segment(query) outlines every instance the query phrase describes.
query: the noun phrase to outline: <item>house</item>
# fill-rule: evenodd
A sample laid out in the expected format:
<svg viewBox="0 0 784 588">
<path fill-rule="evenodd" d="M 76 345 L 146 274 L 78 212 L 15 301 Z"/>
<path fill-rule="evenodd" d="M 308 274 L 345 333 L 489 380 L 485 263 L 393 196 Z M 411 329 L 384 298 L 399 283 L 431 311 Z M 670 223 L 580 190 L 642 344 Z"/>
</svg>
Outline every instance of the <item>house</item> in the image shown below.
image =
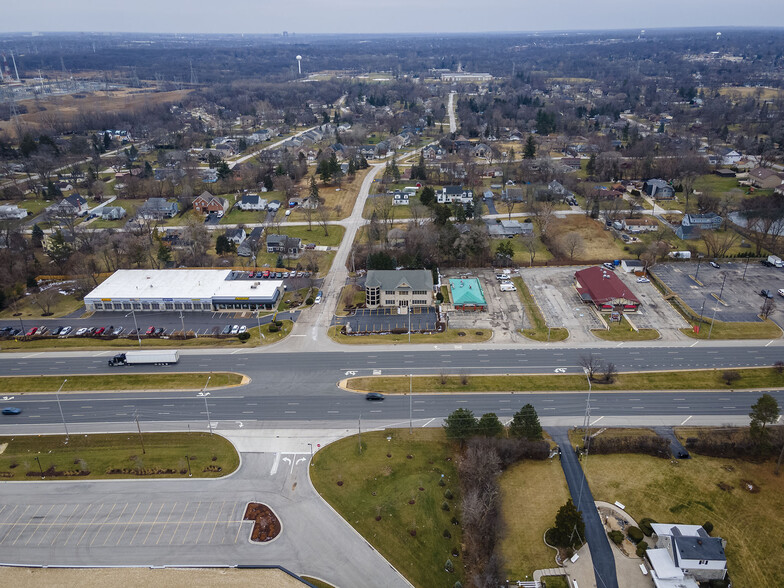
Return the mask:
<svg viewBox="0 0 784 588">
<path fill-rule="evenodd" d="M 43 250 L 46 252 L 51 252 L 54 242 L 54 238 L 58 235 L 62 237 L 62 243 L 73 249 L 76 243 L 76 236 L 72 231 L 66 230 L 59 230 L 52 233 L 46 233 L 43 238 L 42 243 Z"/>
<path fill-rule="evenodd" d="M 247 234 L 243 228 L 234 228 L 232 229 L 228 229 L 224 232 L 224 236 L 230 241 L 234 243 L 235 245 L 239 245 L 247 238 Z"/>
<path fill-rule="evenodd" d="M 192 245 L 192 241 L 185 238 L 184 235 L 184 231 L 180 229 L 167 229 L 161 238 L 162 242 L 166 244 L 171 248 L 184 248 Z"/>
<path fill-rule="evenodd" d="M 620 222 L 622 230 L 632 233 L 650 232 L 658 230 L 658 224 L 655 220 L 645 217 L 643 218 L 630 218 L 624 219 Z"/>
<path fill-rule="evenodd" d="M 473 191 L 469 189 L 466 189 L 461 186 L 444 186 L 441 191 L 436 192 L 437 196 L 437 202 L 441 204 L 461 203 L 462 204 L 473 203 Z"/>
<path fill-rule="evenodd" d="M 260 248 L 260 242 L 264 229 L 261 227 L 256 227 L 251 232 L 238 246 L 237 251 L 237 255 L 245 257 L 250 257 L 257 253 Z"/>
<path fill-rule="evenodd" d="M 267 205 L 267 210 L 273 213 L 275 213 L 279 210 L 281 206 L 281 202 L 278 200 L 271 200 Z"/>
<path fill-rule="evenodd" d="M 714 230 L 719 228 L 723 221 L 722 217 L 712 212 L 711 213 L 701 214 L 685 214 L 681 222 L 682 226 L 692 226 L 702 230 Z"/>
<path fill-rule="evenodd" d="M 752 186 L 762 189 L 773 189 L 781 185 L 784 174 L 776 172 L 770 168 L 758 167 L 749 172 L 749 180 Z"/>
<path fill-rule="evenodd" d="M 489 158 L 492 152 L 490 147 L 486 144 L 482 143 L 479 143 L 473 147 L 472 152 L 472 156 L 479 158 Z"/>
<path fill-rule="evenodd" d="M 573 196 L 572 192 L 565 188 L 561 183 L 556 180 L 552 180 L 547 187 L 549 191 L 558 196 L 564 199 L 568 198 Z"/>
<path fill-rule="evenodd" d="M 48 213 L 58 216 L 82 216 L 86 214 L 88 210 L 87 200 L 77 194 L 73 194 L 64 198 L 58 202 L 46 208 Z"/>
<path fill-rule="evenodd" d="M 294 238 L 284 235 L 269 234 L 266 238 L 267 253 L 280 253 L 287 257 L 295 258 L 299 256 L 302 250 L 301 238 Z"/>
<path fill-rule="evenodd" d="M 633 273 L 641 275 L 644 270 L 644 265 L 641 261 L 637 260 L 621 260 L 621 267 L 625 273 Z"/>
<path fill-rule="evenodd" d="M 150 198 L 136 211 L 139 218 L 158 220 L 165 218 L 172 218 L 179 212 L 179 204 L 175 201 L 170 202 L 163 198 Z"/>
<path fill-rule="evenodd" d="M 507 187 L 502 193 L 501 197 L 502 201 L 515 203 L 524 201 L 523 188 L 512 187 Z"/>
<path fill-rule="evenodd" d="M 396 191 L 393 194 L 393 205 L 409 205 L 410 192 Z"/>
<path fill-rule="evenodd" d="M 724 580 L 727 574 L 726 543 L 723 539 L 710 536 L 702 526 L 650 523 L 656 537 L 655 548 L 646 551 L 646 557 L 651 565 L 654 586 L 696 586 L 698 582 L 709 582 L 713 580 Z M 663 582 L 666 580 L 681 580 L 681 584 Z"/>
<path fill-rule="evenodd" d="M 735 150 L 731 148 L 725 147 L 717 150 L 717 153 L 720 159 L 721 164 L 725 166 L 731 166 L 737 164 L 742 158 L 742 154 Z"/>
<path fill-rule="evenodd" d="M 431 146 L 424 147 L 423 152 L 424 159 L 431 161 L 439 160 L 443 158 L 445 152 L 442 148 L 435 146 Z"/>
<path fill-rule="evenodd" d="M 618 276 L 612 271 L 596 265 L 576 272 L 574 276 L 576 289 L 582 301 L 586 303 L 592 303 L 601 311 L 622 310 L 626 312 L 633 312 L 639 309 L 640 302 Z"/>
<path fill-rule="evenodd" d="M 533 234 L 533 224 L 529 222 L 520 222 L 516 220 L 498 220 L 496 221 L 491 221 L 487 223 L 488 233 L 491 238 L 512 238 L 518 235 L 529 235 Z"/>
<path fill-rule="evenodd" d="M 430 270 L 423 269 L 421 270 L 369 270 L 365 279 L 366 301 L 367 308 L 373 309 L 381 307 L 430 307 L 433 303 L 433 289 L 434 285 L 433 276 Z"/>
<path fill-rule="evenodd" d="M 26 209 L 20 208 L 16 205 L 2 205 L 0 208 L 0 220 L 22 219 L 28 217 L 28 212 Z"/>
<path fill-rule="evenodd" d="M 699 227 L 686 225 L 682 225 L 676 228 L 675 234 L 679 239 L 684 240 L 695 240 L 699 239 L 701 235 L 701 231 Z"/>
<path fill-rule="evenodd" d="M 248 194 L 242 196 L 241 200 L 236 204 L 237 208 L 247 211 L 252 210 L 258 211 L 265 210 L 267 206 L 267 200 L 262 198 L 257 194 Z"/>
<path fill-rule="evenodd" d="M 643 192 L 647 195 L 657 200 L 664 199 L 673 199 L 675 196 L 675 191 L 673 186 L 661 179 L 650 179 L 643 183 Z"/>
<path fill-rule="evenodd" d="M 126 214 L 126 211 L 123 207 L 105 206 L 100 209 L 100 215 L 102 220 L 118 220 L 124 218 Z"/>
<path fill-rule="evenodd" d="M 724 168 L 714 170 L 714 174 L 718 176 L 724 178 L 734 178 L 737 176 L 736 172 L 730 169 Z"/>
<path fill-rule="evenodd" d="M 193 209 L 197 212 L 204 214 L 207 214 L 219 212 L 226 213 L 229 209 L 229 203 L 227 199 L 211 195 L 207 190 L 193 200 Z"/>
</svg>

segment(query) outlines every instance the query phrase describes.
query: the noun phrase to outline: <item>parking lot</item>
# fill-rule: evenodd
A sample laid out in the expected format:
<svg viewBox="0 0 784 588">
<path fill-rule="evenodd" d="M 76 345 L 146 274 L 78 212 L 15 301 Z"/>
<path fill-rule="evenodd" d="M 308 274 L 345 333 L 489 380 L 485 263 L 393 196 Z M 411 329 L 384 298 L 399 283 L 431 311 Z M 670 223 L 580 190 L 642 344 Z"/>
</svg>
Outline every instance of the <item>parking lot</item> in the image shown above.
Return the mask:
<svg viewBox="0 0 784 588">
<path fill-rule="evenodd" d="M 410 314 L 397 314 L 397 308 L 373 309 L 358 309 L 350 316 L 342 320 L 342 324 L 350 325 L 351 329 L 356 332 L 388 332 L 394 329 L 403 329 L 408 330 L 410 321 L 412 332 L 435 330 L 438 317 L 435 307 L 430 307 L 426 309 L 414 309 Z"/>
<path fill-rule="evenodd" d="M 0 547 L 26 547 L 69 546 L 86 548 L 107 546 L 116 547 L 170 545 L 221 545 L 247 541 L 253 524 L 249 521 L 243 532 L 242 523 L 246 502 L 189 502 L 184 500 L 179 502 L 143 502 L 84 504 L 18 505 L 1 505 L 0 510 Z"/>
<path fill-rule="evenodd" d="M 775 302 L 780 304 L 782 299 L 777 293 L 778 289 L 784 288 L 784 270 L 770 267 L 766 267 L 757 262 L 733 262 L 721 263 L 719 268 L 714 268 L 704 261 L 699 264 L 699 273 L 697 269 L 698 263 L 694 262 L 658 265 L 652 271 L 663 283 L 675 293 L 698 315 L 702 312 L 707 317 L 723 321 L 732 322 L 760 322 L 758 315 L 765 299 L 759 294 L 763 288 L 773 291 Z M 781 309 L 772 313 L 771 318 L 777 319 L 782 316 Z M 720 296 L 724 304 L 716 300 Z"/>
</svg>

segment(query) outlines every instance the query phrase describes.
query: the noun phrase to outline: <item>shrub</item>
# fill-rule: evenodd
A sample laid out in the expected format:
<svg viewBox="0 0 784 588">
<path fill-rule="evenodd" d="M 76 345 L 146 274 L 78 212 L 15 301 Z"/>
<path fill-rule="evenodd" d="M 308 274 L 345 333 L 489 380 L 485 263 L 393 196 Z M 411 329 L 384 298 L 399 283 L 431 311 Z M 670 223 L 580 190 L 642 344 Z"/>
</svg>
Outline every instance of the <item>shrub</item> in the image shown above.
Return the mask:
<svg viewBox="0 0 784 588">
<path fill-rule="evenodd" d="M 643 518 L 640 522 L 640 528 L 645 535 L 649 537 L 653 535 L 653 530 L 650 523 L 656 523 L 656 521 L 650 518 Z"/>
<path fill-rule="evenodd" d="M 450 539 L 451 537 L 451 532 L 447 529 L 446 528 L 443 532 L 443 537 L 447 539 Z"/>
<path fill-rule="evenodd" d="M 636 549 L 636 553 L 638 557 L 642 557 L 645 555 L 645 551 L 648 549 L 648 545 L 646 541 L 640 541 L 642 542 L 638 543 Z"/>
<path fill-rule="evenodd" d="M 454 566 L 451 560 L 452 559 L 447 559 L 444 569 L 449 573 L 453 573 L 454 571 Z"/>
<path fill-rule="evenodd" d="M 608 536 L 611 541 L 617 545 L 621 544 L 624 538 L 624 536 L 622 532 L 618 530 L 615 530 L 608 532 Z"/>
<path fill-rule="evenodd" d="M 305 302 L 306 305 L 313 305 L 314 303 L 314 298 L 312 297 L 308 297 Z"/>
<path fill-rule="evenodd" d="M 274 321 L 275 326 L 279 327 L 279 328 L 283 326 L 283 321 L 279 320 L 275 320 L 277 321 Z"/>
<path fill-rule="evenodd" d="M 448 500 L 452 500 L 453 498 L 453 494 L 450 489 L 447 489 L 444 494 L 444 497 Z"/>
<path fill-rule="evenodd" d="M 628 528 L 627 533 L 630 539 L 633 543 L 638 544 L 643 540 L 644 536 L 643 532 L 637 527 L 632 526 Z"/>
<path fill-rule="evenodd" d="M 237 337 L 241 342 L 245 342 L 249 340 L 251 336 L 251 334 L 247 332 L 243 332 L 238 334 Z"/>
<path fill-rule="evenodd" d="M 600 454 L 635 453 L 650 455 L 654 457 L 667 458 L 671 456 L 669 440 L 663 437 L 657 436 L 632 436 L 628 437 L 597 437 L 592 440 L 590 449 L 591 453 Z"/>
<path fill-rule="evenodd" d="M 443 487 L 444 485 L 445 487 L 445 482 L 442 477 L 441 479 L 439 479 L 438 485 Z"/>
<path fill-rule="evenodd" d="M 453 587 L 454 588 L 463 588 L 463 586 L 461 582 L 460 581 L 456 581 Z"/>
<path fill-rule="evenodd" d="M 714 529 L 714 525 L 709 521 L 705 521 L 707 522 L 703 523 L 702 528 L 710 535 Z"/>
<path fill-rule="evenodd" d="M 269 333 L 275 333 L 279 331 L 280 330 L 278 326 L 274 324 L 270 324 L 268 330 Z"/>
<path fill-rule="evenodd" d="M 450 509 L 449 504 L 445 501 L 444 501 L 441 506 L 441 509 L 446 512 L 448 512 Z"/>
</svg>

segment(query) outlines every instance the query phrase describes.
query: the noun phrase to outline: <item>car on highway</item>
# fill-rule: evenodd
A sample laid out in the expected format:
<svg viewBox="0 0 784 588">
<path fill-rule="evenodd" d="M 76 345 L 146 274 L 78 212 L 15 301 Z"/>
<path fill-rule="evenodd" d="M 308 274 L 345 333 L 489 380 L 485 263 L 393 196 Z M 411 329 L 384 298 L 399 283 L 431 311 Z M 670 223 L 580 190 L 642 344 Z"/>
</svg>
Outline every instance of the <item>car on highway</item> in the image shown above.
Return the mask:
<svg viewBox="0 0 784 588">
<path fill-rule="evenodd" d="M 83 327 L 81 328 L 80 328 L 76 331 L 75 336 L 83 336 L 87 333 L 88 329 L 89 328 Z"/>
<path fill-rule="evenodd" d="M 639 277 L 637 280 L 638 283 L 648 283 L 651 281 L 647 278 L 643 277 Z"/>
<path fill-rule="evenodd" d="M 234 335 L 238 334 L 240 329 L 239 325 L 233 325 L 231 330 L 231 334 Z"/>
<path fill-rule="evenodd" d="M 245 325 L 241 325 L 239 329 L 239 334 L 245 333 L 247 330 L 247 326 Z"/>
<path fill-rule="evenodd" d="M 17 415 L 21 413 L 22 409 L 14 407 L 7 407 L 2 409 L 2 414 L 5 415 Z"/>
<path fill-rule="evenodd" d="M 27 331 L 26 336 L 30 337 L 31 336 L 35 335 L 35 332 L 36 334 L 38 328 L 36 327 L 32 327 Z"/>
<path fill-rule="evenodd" d="M 376 392 L 370 392 L 366 394 L 366 400 L 375 401 L 379 401 L 384 400 L 384 395 L 380 393 Z"/>
<path fill-rule="evenodd" d="M 720 268 L 720 265 L 717 263 L 713 261 L 710 261 L 709 264 L 712 267 L 718 269 Z"/>
<path fill-rule="evenodd" d="M 69 335 L 72 331 L 72 327 L 70 326 L 66 326 L 64 327 L 63 327 L 59 334 L 60 337 L 64 337 Z"/>
<path fill-rule="evenodd" d="M 228 324 L 227 323 L 221 332 L 222 335 L 226 335 L 230 334 L 232 327 L 232 325 Z"/>
</svg>

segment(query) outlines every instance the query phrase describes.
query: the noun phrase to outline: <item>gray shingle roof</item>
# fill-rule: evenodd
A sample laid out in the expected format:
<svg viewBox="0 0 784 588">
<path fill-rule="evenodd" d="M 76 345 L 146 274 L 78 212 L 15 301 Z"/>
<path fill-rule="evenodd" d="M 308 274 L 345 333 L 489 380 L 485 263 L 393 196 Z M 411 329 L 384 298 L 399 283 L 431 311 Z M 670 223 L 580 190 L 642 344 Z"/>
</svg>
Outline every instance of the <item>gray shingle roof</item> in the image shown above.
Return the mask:
<svg viewBox="0 0 784 588">
<path fill-rule="evenodd" d="M 379 287 L 383 290 L 395 290 L 403 288 L 407 286 L 412 290 L 426 290 L 431 291 L 433 288 L 433 279 L 431 270 L 369 270 L 365 282 L 365 286 L 375 287 Z"/>
</svg>

